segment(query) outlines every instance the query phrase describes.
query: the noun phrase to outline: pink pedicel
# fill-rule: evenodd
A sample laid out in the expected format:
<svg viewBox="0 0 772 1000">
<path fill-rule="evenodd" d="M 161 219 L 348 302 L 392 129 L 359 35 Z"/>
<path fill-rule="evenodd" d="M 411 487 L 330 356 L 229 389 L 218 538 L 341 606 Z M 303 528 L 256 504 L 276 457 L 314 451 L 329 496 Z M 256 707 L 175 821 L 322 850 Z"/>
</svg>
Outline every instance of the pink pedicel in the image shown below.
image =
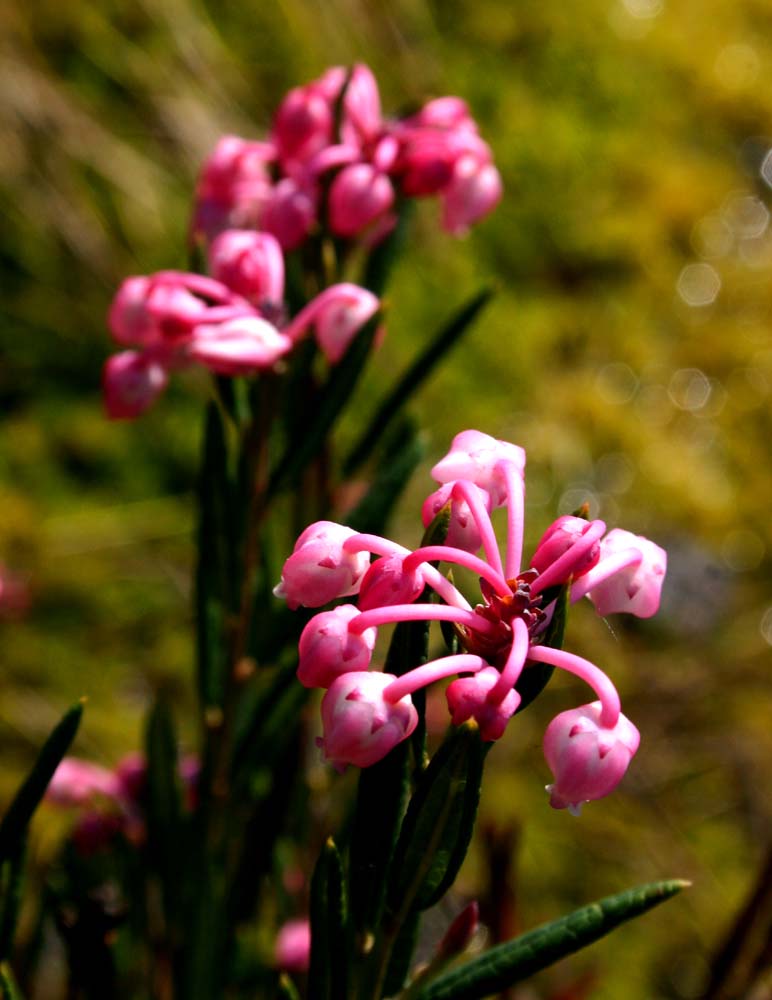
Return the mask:
<svg viewBox="0 0 772 1000">
<path fill-rule="evenodd" d="M 285 562 L 280 583 L 274 589 L 275 596 L 286 599 L 288 606 L 293 610 L 300 606 L 311 607 L 320 607 L 334 599 L 358 593 L 361 582 L 370 565 L 369 552 L 351 552 L 344 549 L 343 545 L 346 540 L 358 534 L 351 529 L 333 522 L 321 521 L 310 525 L 297 540 L 293 553 Z"/>
<path fill-rule="evenodd" d="M 329 192 L 329 224 L 333 233 L 344 238 L 357 236 L 376 223 L 390 211 L 395 201 L 394 189 L 388 177 L 369 164 L 357 163 L 343 168 L 334 179 Z"/>
<path fill-rule="evenodd" d="M 572 601 L 587 594 L 601 616 L 621 612 L 629 613 L 641 618 L 652 617 L 658 611 L 667 565 L 667 554 L 663 549 L 650 540 L 621 529 L 612 529 L 601 542 L 599 562 L 572 589 Z"/>
<path fill-rule="evenodd" d="M 350 764 L 360 767 L 368 767 L 380 760 L 395 746 L 411 735 L 418 723 L 418 714 L 408 694 L 394 704 L 384 698 L 384 689 L 397 678 L 381 672 L 357 671 L 344 674 L 334 681 L 322 700 L 321 711 L 324 736 L 319 742 L 326 760 L 340 769 Z"/>
<path fill-rule="evenodd" d="M 494 507 L 502 506 L 506 501 L 506 486 L 500 472 L 495 468 L 499 462 L 509 462 L 522 477 L 525 466 L 525 451 L 521 447 L 496 439 L 479 431 L 469 430 L 454 436 L 449 453 L 431 469 L 431 476 L 442 484 L 464 479 L 489 492 Z"/>
<path fill-rule="evenodd" d="M 530 562 L 531 567 L 542 573 L 568 551 L 573 548 L 587 532 L 591 523 L 583 518 L 571 515 L 565 515 L 558 518 L 546 531 L 538 544 Z M 579 561 L 568 568 L 564 580 L 571 578 L 575 579 L 584 574 L 595 565 L 600 557 L 600 542 L 596 541 L 589 550 L 583 552 Z"/>
<path fill-rule="evenodd" d="M 284 260 L 281 248 L 276 238 L 269 233 L 246 230 L 226 230 L 214 240 L 209 249 L 209 264 L 212 275 L 230 289 L 246 299 L 258 308 L 266 306 L 279 306 L 284 300 Z"/>
<path fill-rule="evenodd" d="M 354 605 L 343 604 L 330 611 L 318 614 L 308 622 L 300 636 L 299 645 L 299 663 L 297 673 L 298 678 L 304 686 L 326 688 L 340 675 L 352 671 L 366 671 L 369 667 L 377 636 L 377 629 L 373 627 L 354 632 L 349 630 L 349 623 L 361 613 Z"/>
<path fill-rule="evenodd" d="M 446 691 L 446 697 L 453 724 L 459 725 L 473 717 L 478 724 L 483 741 L 495 741 L 501 737 L 509 720 L 516 712 L 521 699 L 518 693 L 512 688 L 499 703 L 491 703 L 487 697 L 500 678 L 500 672 L 490 665 L 471 677 L 462 677 L 451 682 Z"/>
<path fill-rule="evenodd" d="M 610 728 L 601 724 L 602 705 L 597 701 L 559 714 L 548 726 L 544 738 L 544 754 L 556 781 L 547 787 L 550 796 L 550 805 L 558 809 L 567 808 L 576 815 L 582 803 L 604 797 L 613 791 L 621 780 L 639 746 L 640 735 L 633 723 L 620 713 L 616 725 Z"/>
<path fill-rule="evenodd" d="M 104 367 L 102 381 L 104 403 L 106 412 L 110 419 L 121 420 L 135 419 L 151 406 L 154 401 L 163 393 L 168 383 L 168 376 L 166 367 L 151 356 L 133 351 L 119 352 L 109 358 Z"/>
<path fill-rule="evenodd" d="M 471 553 L 476 553 L 482 545 L 482 538 L 479 526 L 472 514 L 468 501 L 458 495 L 454 495 L 455 482 L 448 482 L 428 496 L 422 507 L 421 516 L 424 527 L 428 526 L 446 504 L 451 503 L 450 519 L 446 541 L 447 545 L 465 550 Z M 489 514 L 492 506 L 490 495 L 483 489 L 472 484 L 470 489 L 475 491 L 482 505 Z"/>
<path fill-rule="evenodd" d="M 288 921 L 279 929 L 275 943 L 274 954 L 276 967 L 284 971 L 296 973 L 302 973 L 308 970 L 310 962 L 311 940 L 311 931 L 309 919 L 300 918 Z"/>
</svg>

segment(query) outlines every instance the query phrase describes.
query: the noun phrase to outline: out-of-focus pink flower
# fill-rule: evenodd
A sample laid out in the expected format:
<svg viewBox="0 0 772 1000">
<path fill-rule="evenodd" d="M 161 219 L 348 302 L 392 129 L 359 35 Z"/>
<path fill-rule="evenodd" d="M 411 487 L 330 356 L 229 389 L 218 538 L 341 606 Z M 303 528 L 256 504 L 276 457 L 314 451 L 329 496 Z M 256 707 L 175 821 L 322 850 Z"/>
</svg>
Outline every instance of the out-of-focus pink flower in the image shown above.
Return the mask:
<svg viewBox="0 0 772 1000">
<path fill-rule="evenodd" d="M 544 735 L 544 754 L 555 778 L 554 784 L 548 786 L 551 805 L 555 808 L 567 808 L 576 813 L 583 802 L 601 798 L 613 791 L 622 779 L 632 758 L 639 746 L 640 735 L 636 727 L 621 712 L 615 725 L 610 727 L 603 725 L 601 703 L 597 701 L 562 713 L 552 720 Z"/>
<path fill-rule="evenodd" d="M 501 506 L 506 500 L 506 487 L 499 468 L 501 462 L 510 464 L 522 475 L 525 465 L 525 451 L 520 447 L 494 438 L 489 435 L 470 429 L 454 436 L 449 453 L 431 469 L 433 479 L 443 484 L 459 480 L 466 480 L 487 491 L 491 497 L 494 506 Z"/>
<path fill-rule="evenodd" d="M 370 69 L 366 65 L 359 63 L 353 67 L 344 98 L 343 107 L 343 119 L 341 125 L 341 135 L 344 142 L 364 148 L 379 136 L 382 126 L 380 98 L 376 80 Z"/>
<path fill-rule="evenodd" d="M 296 249 L 305 241 L 316 221 L 316 206 L 313 192 L 291 178 L 284 178 L 273 187 L 265 201 L 260 216 L 260 228 L 274 236 L 285 251 Z"/>
<path fill-rule="evenodd" d="M 164 391 L 168 383 L 167 369 L 150 355 L 133 351 L 125 351 L 112 356 L 106 361 L 103 373 L 103 395 L 106 412 L 111 419 L 134 419 L 143 413 Z"/>
<path fill-rule="evenodd" d="M 29 609 L 31 602 L 30 588 L 26 580 L 16 575 L 0 564 L 0 620 L 16 620 L 22 618 Z"/>
<path fill-rule="evenodd" d="M 275 964 L 279 969 L 290 972 L 302 973 L 308 970 L 310 960 L 311 942 L 311 930 L 309 920 L 300 918 L 288 921 L 279 929 L 275 944 Z"/>
<path fill-rule="evenodd" d="M 187 348 L 188 357 L 204 365 L 210 370 L 218 374 L 232 376 L 252 374 L 270 368 L 294 347 L 292 340 L 268 321 L 257 315 L 240 317 L 220 324 L 203 324 L 196 328 Z"/>
<path fill-rule="evenodd" d="M 332 232 L 343 237 L 356 237 L 388 213 L 394 203 L 394 190 L 388 177 L 369 164 L 365 163 L 358 163 L 343 168 L 332 183 L 329 195 L 329 221 Z"/>
<path fill-rule="evenodd" d="M 490 212 L 499 202 L 503 193 L 503 186 L 499 172 L 492 163 L 481 163 L 475 156 L 463 156 L 455 164 L 452 179 L 443 192 L 443 208 L 442 223 L 445 230 L 457 236 L 464 235 L 472 224 L 478 221 Z"/>
<path fill-rule="evenodd" d="M 320 521 L 309 526 L 298 538 L 291 556 L 286 560 L 282 572 L 281 581 L 273 591 L 276 596 L 286 599 L 288 606 L 293 610 L 300 606 L 319 607 L 336 598 L 358 593 L 362 579 L 370 565 L 369 553 L 363 552 L 349 552 L 344 549 L 344 542 L 356 534 L 352 529 L 334 522 Z"/>
<path fill-rule="evenodd" d="M 579 580 L 572 590 L 572 599 L 576 600 L 585 593 L 589 596 L 599 614 L 604 615 L 620 612 L 626 612 L 642 618 L 652 617 L 658 611 L 667 564 L 667 553 L 652 541 L 622 529 L 612 529 L 600 543 L 600 557 L 595 567 Z"/>
<path fill-rule="evenodd" d="M 469 507 L 469 500 L 464 497 L 465 490 L 455 490 L 456 482 L 448 482 L 427 497 L 423 505 L 421 514 L 424 527 L 428 527 L 439 512 L 447 503 L 451 503 L 450 520 L 445 544 L 473 553 L 478 551 L 481 545 L 481 538 L 477 523 Z M 475 493 L 481 505 L 490 513 L 492 504 L 490 496 L 484 489 L 470 484 L 469 489 Z"/>
<path fill-rule="evenodd" d="M 331 100 L 317 84 L 314 82 L 289 91 L 280 104 L 275 116 L 272 135 L 280 160 L 285 166 L 295 161 L 307 160 L 333 141 L 333 112 Z"/>
<path fill-rule="evenodd" d="M 209 249 L 209 264 L 213 277 L 257 307 L 278 306 L 284 300 L 284 260 L 281 248 L 275 237 L 268 233 L 249 230 L 227 230 L 220 234 L 213 242 Z"/>
<path fill-rule="evenodd" d="M 333 365 L 342 359 L 356 334 L 377 313 L 380 303 L 378 298 L 370 291 L 350 283 L 340 283 L 327 288 L 308 304 L 286 327 L 285 332 L 293 340 L 299 339 L 309 327 L 313 327 L 317 342 L 326 357 Z"/>
<path fill-rule="evenodd" d="M 378 631 L 372 628 L 360 633 L 349 632 L 348 623 L 360 613 L 354 605 L 344 604 L 329 611 L 318 614 L 308 622 L 300 636 L 299 645 L 299 662 L 297 675 L 303 686 L 327 688 L 337 676 L 350 671 L 364 671 L 369 667 Z"/>
<path fill-rule="evenodd" d="M 123 799 L 121 783 L 114 772 L 93 763 L 73 757 L 65 757 L 58 766 L 47 788 L 45 798 L 56 805 L 71 807 L 87 805 L 100 798 L 120 803 Z"/>
<path fill-rule="evenodd" d="M 393 675 L 377 672 L 357 672 L 345 673 L 334 681 L 323 698 L 321 708 L 324 736 L 319 742 L 326 760 L 339 768 L 352 764 L 359 767 L 367 767 L 380 760 L 395 746 L 413 732 L 418 722 L 418 714 L 408 694 L 393 703 L 384 699 L 384 689 L 396 679 Z"/>
<path fill-rule="evenodd" d="M 454 96 L 446 96 L 430 100 L 409 120 L 409 124 L 431 128 L 448 130 L 461 128 L 476 131 L 476 125 L 469 112 L 468 104 L 461 98 Z"/>
<path fill-rule="evenodd" d="M 196 204 L 192 228 L 194 233 L 203 235 L 210 241 L 222 230 L 232 228 L 249 228 L 258 225 L 263 205 L 270 194 L 272 184 L 269 167 L 276 157 L 276 150 L 272 143 L 253 141 L 230 135 L 222 137 L 202 167 L 196 189 Z"/>
<path fill-rule="evenodd" d="M 454 725 L 459 725 L 473 717 L 479 725 L 481 738 L 486 741 L 495 741 L 501 737 L 511 716 L 515 714 L 520 703 L 520 695 L 511 688 L 501 702 L 489 702 L 487 697 L 501 677 L 499 671 L 492 667 L 486 667 L 471 677 L 459 678 L 451 682 L 446 691 L 448 705 Z"/>
</svg>

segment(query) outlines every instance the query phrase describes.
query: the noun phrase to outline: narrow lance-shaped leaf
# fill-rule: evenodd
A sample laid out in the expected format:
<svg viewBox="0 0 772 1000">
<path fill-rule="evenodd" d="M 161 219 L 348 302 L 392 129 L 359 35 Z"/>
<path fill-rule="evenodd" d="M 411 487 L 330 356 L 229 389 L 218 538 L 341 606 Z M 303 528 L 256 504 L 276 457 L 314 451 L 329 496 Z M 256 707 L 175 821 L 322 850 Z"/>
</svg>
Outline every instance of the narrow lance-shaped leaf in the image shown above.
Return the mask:
<svg viewBox="0 0 772 1000">
<path fill-rule="evenodd" d="M 522 699 L 516 712 L 524 710 L 541 694 L 553 675 L 554 666 L 540 663 L 529 663 L 522 672 L 515 687 Z M 558 649 L 562 648 L 570 600 L 570 584 L 556 589 L 554 595 L 546 594 L 546 603 L 549 604 L 551 595 L 555 602 L 552 618 L 544 634 L 539 640 L 541 644 Z"/>
<path fill-rule="evenodd" d="M 512 941 L 496 946 L 475 959 L 437 978 L 418 994 L 416 1000 L 478 1000 L 495 995 L 541 970 L 603 937 L 622 923 L 642 914 L 673 896 L 690 883 L 679 880 L 670 880 L 645 885 L 602 899 L 553 922 L 544 925 Z"/>
<path fill-rule="evenodd" d="M 300 1000 L 300 995 L 295 985 L 286 973 L 282 973 L 279 978 L 276 996 L 278 1000 Z"/>
<path fill-rule="evenodd" d="M 338 1000 L 346 996 L 347 967 L 346 920 L 341 860 L 332 838 L 328 838 L 322 850 L 313 875 L 311 887 L 311 949 L 308 994 L 308 1000 Z"/>
<path fill-rule="evenodd" d="M 10 957 L 22 896 L 23 874 L 25 853 L 22 841 L 15 853 L 5 860 L 0 867 L 0 962 Z"/>
<path fill-rule="evenodd" d="M 80 702 L 70 708 L 45 741 L 31 770 L 14 797 L 0 824 L 0 862 L 17 853 L 25 836 L 30 819 L 38 806 L 55 771 L 73 741 L 82 717 L 84 703 Z"/>
<path fill-rule="evenodd" d="M 0 1000 L 23 1000 L 22 994 L 19 988 L 12 970 L 8 962 L 3 961 L 0 965 Z"/>
<path fill-rule="evenodd" d="M 430 341 L 426 348 L 413 362 L 381 404 L 344 464 L 344 474 L 349 475 L 359 467 L 372 453 L 376 444 L 395 416 L 410 399 L 423 382 L 429 377 L 439 363 L 469 328 L 492 296 L 494 289 L 487 287 L 480 290 L 447 321 Z"/>
<path fill-rule="evenodd" d="M 181 795 L 179 783 L 176 739 L 172 719 L 167 705 L 159 700 L 153 707 L 148 718 L 146 734 L 147 776 L 147 811 L 148 845 L 150 857 L 161 883 L 167 920 L 173 924 L 178 916 L 179 893 L 182 886 L 181 874 L 183 863 L 182 853 L 184 848 L 181 825 Z"/>
</svg>

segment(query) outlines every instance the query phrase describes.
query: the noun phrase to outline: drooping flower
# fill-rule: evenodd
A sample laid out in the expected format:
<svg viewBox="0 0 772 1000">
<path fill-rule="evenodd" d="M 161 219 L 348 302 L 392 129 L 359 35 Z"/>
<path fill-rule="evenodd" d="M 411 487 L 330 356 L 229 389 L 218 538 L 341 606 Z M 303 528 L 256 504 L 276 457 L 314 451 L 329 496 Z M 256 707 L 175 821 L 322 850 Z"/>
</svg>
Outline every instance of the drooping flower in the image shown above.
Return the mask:
<svg viewBox="0 0 772 1000">
<path fill-rule="evenodd" d="M 280 928 L 277 935 L 274 950 L 276 968 L 290 972 L 307 972 L 310 962 L 311 940 L 311 929 L 309 920 L 305 918 L 298 918 L 285 922 Z"/>
</svg>

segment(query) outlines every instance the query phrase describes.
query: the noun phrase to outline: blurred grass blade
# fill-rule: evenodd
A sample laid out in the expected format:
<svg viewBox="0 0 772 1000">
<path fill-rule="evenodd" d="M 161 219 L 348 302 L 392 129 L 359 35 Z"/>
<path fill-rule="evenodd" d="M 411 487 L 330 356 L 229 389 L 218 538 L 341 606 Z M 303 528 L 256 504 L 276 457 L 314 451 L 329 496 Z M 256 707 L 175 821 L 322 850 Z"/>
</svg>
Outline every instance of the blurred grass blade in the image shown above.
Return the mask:
<svg viewBox="0 0 772 1000">
<path fill-rule="evenodd" d="M 12 970 L 8 962 L 4 961 L 0 963 L 0 1000 L 23 1000 L 23 996 L 19 988 Z"/>
<path fill-rule="evenodd" d="M 322 849 L 312 877 L 310 913 L 311 929 L 311 951 L 308 984 L 308 1000 L 339 1000 L 347 995 L 347 977 L 346 916 L 342 866 L 338 851 L 332 838 L 328 838 Z"/>
<path fill-rule="evenodd" d="M 553 922 L 544 925 L 514 940 L 495 947 L 473 960 L 436 979 L 418 994 L 417 1000 L 477 1000 L 498 994 L 504 990 L 604 936 L 622 923 L 642 914 L 673 896 L 690 883 L 679 880 L 669 880 L 640 886 L 600 900 Z"/>
<path fill-rule="evenodd" d="M 146 733 L 147 779 L 147 811 L 148 849 L 150 860 L 160 879 L 167 921 L 173 925 L 179 915 L 178 904 L 182 884 L 181 873 L 184 861 L 184 845 L 181 827 L 181 798 L 176 739 L 171 714 L 165 702 L 159 700 L 154 705 L 148 718 Z"/>
<path fill-rule="evenodd" d="M 408 807 L 395 852 L 392 877 L 388 895 L 388 907 L 399 923 L 410 910 L 423 909 L 437 902 L 454 881 L 466 853 L 473 829 L 478 804 L 484 759 L 490 745 L 482 742 L 476 723 L 466 723 L 452 729 L 423 774 Z"/>
<path fill-rule="evenodd" d="M 404 247 L 414 208 L 413 203 L 409 200 L 403 200 L 399 205 L 397 225 L 391 233 L 375 247 L 369 255 L 367 261 L 362 279 L 362 285 L 380 297 L 383 293 L 394 266 Z"/>
<path fill-rule="evenodd" d="M 526 708 L 539 696 L 551 679 L 555 668 L 551 665 L 539 663 L 528 663 L 522 672 L 515 688 L 522 698 L 516 712 L 520 712 Z M 558 649 L 562 648 L 570 601 L 570 585 L 567 584 L 557 589 L 552 599 L 556 600 L 552 618 L 541 640 L 543 645 Z M 546 594 L 545 604 L 550 604 L 550 595 Z"/>
<path fill-rule="evenodd" d="M 478 292 L 467 302 L 444 324 L 425 349 L 414 361 L 379 407 L 367 428 L 345 461 L 343 471 L 348 476 L 367 460 L 372 453 L 376 444 L 395 416 L 450 350 L 468 329 L 493 295 L 494 289 L 486 286 Z"/>
<path fill-rule="evenodd" d="M 10 955 L 21 903 L 25 852 L 23 841 L 15 853 L 3 862 L 0 868 L 0 962 L 8 959 Z"/>
<path fill-rule="evenodd" d="M 34 765 L 14 797 L 0 824 L 0 863 L 10 858 L 20 850 L 30 819 L 38 806 L 56 769 L 68 750 L 77 732 L 83 712 L 83 702 L 79 702 L 70 708 L 50 734 L 39 753 Z"/>
<path fill-rule="evenodd" d="M 278 1000 L 300 1000 L 300 994 L 292 981 L 286 973 L 282 973 L 279 978 L 276 996 Z"/>
<path fill-rule="evenodd" d="M 363 369 L 372 351 L 372 344 L 383 317 L 380 309 L 357 334 L 342 360 L 332 368 L 326 382 L 318 389 L 312 405 L 305 411 L 304 418 L 297 432 L 288 443 L 287 450 L 272 475 L 269 483 L 268 494 L 272 496 L 281 489 L 294 483 L 297 477 L 317 456 L 323 449 L 331 429 L 351 396 Z"/>
</svg>

